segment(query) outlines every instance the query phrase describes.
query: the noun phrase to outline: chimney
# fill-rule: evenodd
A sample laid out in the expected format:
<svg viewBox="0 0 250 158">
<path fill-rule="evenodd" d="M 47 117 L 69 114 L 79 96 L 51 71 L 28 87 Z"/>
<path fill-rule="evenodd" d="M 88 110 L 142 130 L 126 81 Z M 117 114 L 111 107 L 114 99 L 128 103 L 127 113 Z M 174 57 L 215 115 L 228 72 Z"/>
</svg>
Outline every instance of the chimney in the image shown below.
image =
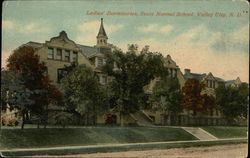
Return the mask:
<svg viewBox="0 0 250 158">
<path fill-rule="evenodd" d="M 190 74 L 191 72 L 191 70 L 189 69 L 184 69 L 185 74 Z"/>
</svg>

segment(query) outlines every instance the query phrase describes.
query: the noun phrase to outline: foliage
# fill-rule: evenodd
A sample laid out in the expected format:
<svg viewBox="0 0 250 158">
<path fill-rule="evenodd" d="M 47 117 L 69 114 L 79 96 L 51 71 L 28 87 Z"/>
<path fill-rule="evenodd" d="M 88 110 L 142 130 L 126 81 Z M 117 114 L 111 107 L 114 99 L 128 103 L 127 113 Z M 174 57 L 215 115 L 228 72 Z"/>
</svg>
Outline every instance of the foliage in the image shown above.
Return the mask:
<svg viewBox="0 0 250 158">
<path fill-rule="evenodd" d="M 27 111 L 32 104 L 33 106 L 34 101 L 30 98 L 31 96 L 35 91 L 33 92 L 26 88 L 19 73 L 17 73 L 13 71 L 2 70 L 1 73 L 1 101 L 3 104 L 2 110 L 6 110 L 8 108 L 11 110 L 15 109 L 15 108 L 20 110 L 23 111 Z M 9 105 L 9 107 L 6 106 Z"/>
<path fill-rule="evenodd" d="M 65 112 L 58 112 L 60 113 L 56 113 L 56 115 L 54 117 L 55 120 L 57 125 L 61 125 L 64 129 L 65 128 L 67 124 L 68 126 L 72 121 L 72 114 Z"/>
<path fill-rule="evenodd" d="M 239 87 L 235 87 L 227 86 L 229 87 L 221 86 L 216 89 L 216 102 L 219 106 L 220 111 L 224 114 L 224 116 L 230 120 L 242 116 L 246 118 L 247 117 L 247 113 L 249 102 L 249 97 L 248 99 L 249 93 L 249 89 L 247 84 L 246 83 L 242 83 Z"/>
<path fill-rule="evenodd" d="M 137 111 L 144 102 L 146 97 L 144 92 L 143 87 L 149 84 L 151 80 L 152 80 L 156 77 L 167 75 L 167 71 L 164 67 L 163 59 L 162 55 L 158 53 L 154 53 L 147 51 L 141 52 L 139 53 L 137 45 L 129 45 L 128 52 L 124 53 L 120 50 L 116 50 L 111 53 L 106 53 L 106 59 L 107 57 L 106 65 L 103 66 L 102 70 L 110 76 L 112 76 L 114 80 L 111 87 L 113 92 L 113 101 L 115 102 L 116 108 L 120 112 L 124 113 Z"/>
<path fill-rule="evenodd" d="M 19 106 L 23 115 L 23 120 L 25 120 L 24 115 L 30 111 L 36 114 L 41 115 L 42 113 L 47 114 L 48 103 L 58 103 L 61 99 L 61 94 L 59 90 L 55 86 L 51 84 L 51 82 L 48 77 L 47 73 L 47 69 L 44 62 L 40 62 L 39 56 L 35 52 L 34 47 L 26 46 L 21 46 L 13 52 L 10 56 L 7 61 L 7 65 L 8 71 L 12 71 L 18 75 L 17 80 L 20 80 L 20 83 L 24 86 L 15 86 L 14 82 L 10 82 L 17 88 L 12 95 L 15 100 L 13 100 L 14 103 L 10 105 Z M 24 99 L 20 99 L 17 94 L 30 100 L 33 103 L 26 103 Z M 21 107 L 20 106 L 25 106 L 25 108 Z M 23 112 L 22 109 L 26 109 Z"/>
<path fill-rule="evenodd" d="M 88 119 L 89 115 L 95 117 L 97 112 L 102 111 L 107 107 L 107 102 L 105 99 L 105 95 L 103 87 L 99 84 L 97 76 L 94 71 L 90 68 L 86 67 L 86 65 L 79 65 L 66 74 L 62 80 L 61 81 L 61 88 L 64 94 L 64 99 L 66 107 L 67 110 L 78 114 L 81 116 L 85 116 L 85 119 Z"/>
<path fill-rule="evenodd" d="M 183 86 L 182 91 L 184 94 L 182 102 L 182 106 L 187 109 L 197 111 L 206 112 L 212 109 L 215 105 L 215 101 L 213 96 L 208 96 L 207 94 L 201 95 L 201 92 L 204 87 L 205 89 L 205 84 L 199 82 L 198 80 L 194 79 L 188 79 L 185 83 L 184 88 Z"/>
<path fill-rule="evenodd" d="M 165 78 L 159 81 L 158 81 L 153 89 L 153 93 L 151 97 L 151 101 L 153 105 L 152 109 L 163 111 L 165 114 L 168 110 L 168 112 L 175 114 L 182 111 L 181 103 L 182 95 L 181 91 L 180 90 L 180 86 L 177 78 Z"/>
</svg>

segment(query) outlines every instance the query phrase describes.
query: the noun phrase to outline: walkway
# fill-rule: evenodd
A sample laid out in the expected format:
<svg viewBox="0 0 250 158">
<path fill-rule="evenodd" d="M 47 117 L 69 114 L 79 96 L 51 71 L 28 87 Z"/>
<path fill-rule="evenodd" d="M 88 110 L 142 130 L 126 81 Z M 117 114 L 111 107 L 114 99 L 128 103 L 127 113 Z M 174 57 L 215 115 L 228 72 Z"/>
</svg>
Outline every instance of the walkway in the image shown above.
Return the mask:
<svg viewBox="0 0 250 158">
<path fill-rule="evenodd" d="M 182 127 L 182 129 L 183 129 L 194 136 L 200 140 L 216 140 L 219 138 L 217 138 L 211 134 L 200 128 L 196 127 Z"/>
</svg>

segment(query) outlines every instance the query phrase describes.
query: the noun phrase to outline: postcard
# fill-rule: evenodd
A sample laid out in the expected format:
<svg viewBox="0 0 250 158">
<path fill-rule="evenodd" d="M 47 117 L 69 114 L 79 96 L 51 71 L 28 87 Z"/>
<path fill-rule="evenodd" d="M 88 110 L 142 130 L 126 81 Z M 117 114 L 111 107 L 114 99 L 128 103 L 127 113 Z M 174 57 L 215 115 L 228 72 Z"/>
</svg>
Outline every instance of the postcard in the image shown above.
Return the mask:
<svg viewBox="0 0 250 158">
<path fill-rule="evenodd" d="M 247 157 L 249 90 L 249 3 L 244 0 L 209 0 L 205 1 L 189 0 L 164 0 L 132 0 L 124 1 L 120 0 L 49 1 L 7 1 L 2 2 L 2 10 L 1 97 L 1 112 L 0 149 L 2 156 L 24 156 L 95 157 Z"/>
</svg>

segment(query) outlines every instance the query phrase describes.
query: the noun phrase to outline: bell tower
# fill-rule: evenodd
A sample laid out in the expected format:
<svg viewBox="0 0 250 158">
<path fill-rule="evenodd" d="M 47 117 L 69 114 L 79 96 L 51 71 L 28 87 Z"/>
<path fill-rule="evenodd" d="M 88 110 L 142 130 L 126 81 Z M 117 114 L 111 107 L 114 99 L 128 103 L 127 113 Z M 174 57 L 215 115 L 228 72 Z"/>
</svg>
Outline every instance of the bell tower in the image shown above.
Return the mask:
<svg viewBox="0 0 250 158">
<path fill-rule="evenodd" d="M 103 24 L 103 18 L 101 18 L 101 23 L 100 28 L 98 34 L 96 38 L 97 38 L 97 42 L 96 46 L 99 47 L 107 47 L 107 43 L 108 37 L 106 34 Z"/>
</svg>

